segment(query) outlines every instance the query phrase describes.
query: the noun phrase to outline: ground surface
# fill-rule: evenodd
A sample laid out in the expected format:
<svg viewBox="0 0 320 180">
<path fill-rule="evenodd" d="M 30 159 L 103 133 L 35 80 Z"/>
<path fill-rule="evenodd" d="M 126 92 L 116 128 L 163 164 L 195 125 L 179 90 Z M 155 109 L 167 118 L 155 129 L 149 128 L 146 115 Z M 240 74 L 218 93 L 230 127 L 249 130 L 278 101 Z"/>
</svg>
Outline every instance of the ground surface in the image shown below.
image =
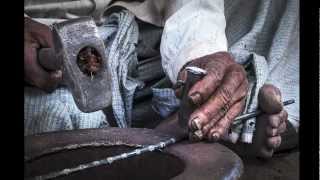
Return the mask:
<svg viewBox="0 0 320 180">
<path fill-rule="evenodd" d="M 281 154 L 277 155 L 273 158 L 271 160 L 265 161 L 254 159 L 243 159 L 244 165 L 244 171 L 245 171 L 243 175 L 242 180 L 298 180 L 299 178 L 299 152 L 290 152 L 292 153 Z"/>
</svg>

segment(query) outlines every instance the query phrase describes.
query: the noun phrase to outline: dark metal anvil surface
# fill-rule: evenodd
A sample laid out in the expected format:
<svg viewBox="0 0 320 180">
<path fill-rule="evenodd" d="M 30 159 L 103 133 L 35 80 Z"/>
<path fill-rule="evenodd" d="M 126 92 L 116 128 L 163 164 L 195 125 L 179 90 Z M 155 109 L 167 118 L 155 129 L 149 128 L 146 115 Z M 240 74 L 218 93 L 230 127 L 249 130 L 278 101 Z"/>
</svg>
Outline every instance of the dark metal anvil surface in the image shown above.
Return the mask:
<svg viewBox="0 0 320 180">
<path fill-rule="evenodd" d="M 190 180 L 198 179 L 205 180 L 232 179 L 238 179 L 243 171 L 243 165 L 241 160 L 237 155 L 227 148 L 217 143 L 203 143 L 205 142 L 191 143 L 184 141 L 170 146 L 161 151 L 148 153 L 112 163 L 113 164 L 96 167 L 58 178 L 59 179 L 96 180 L 101 179 L 159 179 Z M 35 176 L 70 167 L 83 163 L 99 159 L 131 150 L 141 146 L 153 144 L 164 140 L 171 137 L 151 129 L 123 128 L 105 128 L 103 129 L 95 129 L 63 131 L 30 136 L 25 137 L 25 178 Z"/>
</svg>

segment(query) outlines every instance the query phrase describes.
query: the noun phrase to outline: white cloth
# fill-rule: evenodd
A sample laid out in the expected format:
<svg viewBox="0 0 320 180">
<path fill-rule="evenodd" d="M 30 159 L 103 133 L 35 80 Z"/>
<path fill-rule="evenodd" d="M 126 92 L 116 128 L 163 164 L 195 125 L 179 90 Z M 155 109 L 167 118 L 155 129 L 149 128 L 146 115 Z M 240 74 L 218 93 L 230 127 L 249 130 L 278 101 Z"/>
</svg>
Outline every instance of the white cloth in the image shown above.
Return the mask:
<svg viewBox="0 0 320 180">
<path fill-rule="evenodd" d="M 177 81 L 177 76 L 182 66 L 191 60 L 200 57 L 220 51 L 227 51 L 227 41 L 225 31 L 226 23 L 224 13 L 224 0 L 191 0 L 187 3 L 171 16 L 167 19 L 162 36 L 160 49 L 161 53 L 163 69 L 173 83 Z"/>
<path fill-rule="evenodd" d="M 24 90 L 24 135 L 29 135 L 46 132 L 77 129 L 94 128 L 98 128 L 107 127 L 110 126 L 103 112 L 99 111 L 91 113 L 84 113 L 79 110 L 76 105 L 70 92 L 65 88 L 61 87 L 57 89 L 51 93 L 47 93 L 37 88 L 25 87 Z"/>
</svg>

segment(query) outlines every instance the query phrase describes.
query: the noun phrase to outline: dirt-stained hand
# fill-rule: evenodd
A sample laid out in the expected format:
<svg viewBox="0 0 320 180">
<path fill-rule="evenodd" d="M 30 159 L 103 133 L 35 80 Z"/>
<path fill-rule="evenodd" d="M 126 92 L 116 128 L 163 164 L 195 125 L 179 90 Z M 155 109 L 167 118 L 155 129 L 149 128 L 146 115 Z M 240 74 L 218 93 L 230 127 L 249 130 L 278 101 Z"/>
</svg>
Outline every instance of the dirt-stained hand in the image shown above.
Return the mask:
<svg viewBox="0 0 320 180">
<path fill-rule="evenodd" d="M 195 135 L 193 137 L 199 140 L 206 139 L 213 141 L 217 141 L 224 135 L 227 133 L 231 124 L 237 115 L 241 113 L 245 104 L 245 99 L 248 89 L 248 82 L 244 68 L 235 62 L 232 56 L 227 52 L 219 52 L 209 55 L 193 60 L 185 66 L 196 66 L 206 70 L 207 74 L 191 88 L 188 94 L 190 99 L 197 107 L 190 117 L 188 126 Z M 186 72 L 183 67 L 178 76 L 178 80 L 184 81 L 186 78 Z M 177 95 L 179 98 L 181 90 L 177 89 Z"/>
<path fill-rule="evenodd" d="M 50 71 L 43 68 L 39 63 L 37 59 L 38 54 L 38 50 L 42 48 L 52 48 L 53 46 L 52 35 L 49 27 L 43 24 L 37 22 L 25 16 L 24 23 L 24 72 L 25 82 L 31 85 L 35 86 L 48 92 L 53 91 L 61 80 L 62 78 L 62 70 L 56 70 Z M 47 58 L 52 60 L 53 58 Z"/>
</svg>

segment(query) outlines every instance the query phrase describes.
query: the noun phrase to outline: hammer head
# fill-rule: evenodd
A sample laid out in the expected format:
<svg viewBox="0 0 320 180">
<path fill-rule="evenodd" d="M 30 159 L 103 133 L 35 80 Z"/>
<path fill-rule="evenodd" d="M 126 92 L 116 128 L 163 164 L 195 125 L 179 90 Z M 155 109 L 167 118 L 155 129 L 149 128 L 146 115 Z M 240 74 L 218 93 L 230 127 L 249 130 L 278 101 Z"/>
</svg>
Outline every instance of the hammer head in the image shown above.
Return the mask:
<svg viewBox="0 0 320 180">
<path fill-rule="evenodd" d="M 62 68 L 64 79 L 64 83 L 68 86 L 79 109 L 84 112 L 91 112 L 103 109 L 111 104 L 111 79 L 108 67 L 108 60 L 106 56 L 105 47 L 104 43 L 99 34 L 98 29 L 93 19 L 89 17 L 85 17 L 54 24 L 52 29 L 53 33 L 54 48 L 58 59 L 62 60 Z"/>
</svg>

